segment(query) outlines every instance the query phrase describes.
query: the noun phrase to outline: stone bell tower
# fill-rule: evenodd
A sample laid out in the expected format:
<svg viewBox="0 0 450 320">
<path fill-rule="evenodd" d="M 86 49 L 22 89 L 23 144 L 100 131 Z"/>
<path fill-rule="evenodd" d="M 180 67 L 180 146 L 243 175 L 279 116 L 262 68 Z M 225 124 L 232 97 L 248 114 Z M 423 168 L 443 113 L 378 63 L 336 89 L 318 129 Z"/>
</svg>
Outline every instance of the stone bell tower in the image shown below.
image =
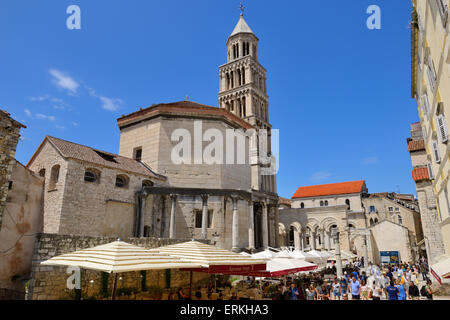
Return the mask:
<svg viewBox="0 0 450 320">
<path fill-rule="evenodd" d="M 264 129 L 267 130 L 267 154 L 263 154 L 259 148 L 259 144 L 257 141 L 252 144 L 250 151 L 252 170 L 252 188 L 257 191 L 276 193 L 276 180 L 275 175 L 262 175 L 263 168 L 268 165 L 266 163 L 271 157 L 271 126 L 269 122 L 268 103 L 268 98 L 266 84 L 266 70 L 258 61 L 258 39 L 246 22 L 242 12 L 239 20 L 233 31 L 227 41 L 227 63 L 219 67 L 220 84 L 219 101 L 219 107 L 223 108 L 248 122 L 258 130 Z"/>
</svg>

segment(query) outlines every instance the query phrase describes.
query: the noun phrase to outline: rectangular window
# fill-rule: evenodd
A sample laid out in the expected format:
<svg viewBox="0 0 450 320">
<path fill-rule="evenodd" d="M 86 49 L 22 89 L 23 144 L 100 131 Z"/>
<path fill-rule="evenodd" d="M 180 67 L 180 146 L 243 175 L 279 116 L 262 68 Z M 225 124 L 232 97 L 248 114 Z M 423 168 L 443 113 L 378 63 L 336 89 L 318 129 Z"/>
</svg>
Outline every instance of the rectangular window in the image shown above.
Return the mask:
<svg viewBox="0 0 450 320">
<path fill-rule="evenodd" d="M 437 0 L 438 7 L 444 29 L 446 27 L 448 20 L 448 5 L 446 4 L 446 0 Z"/>
<path fill-rule="evenodd" d="M 134 153 L 134 159 L 138 161 L 141 161 L 142 157 L 142 147 L 137 147 L 139 148 L 135 148 Z"/>
<path fill-rule="evenodd" d="M 433 92 L 435 91 L 436 81 L 436 73 L 433 60 L 432 61 L 431 53 L 429 53 L 428 56 L 428 61 L 427 74 L 430 86 Z"/>
<path fill-rule="evenodd" d="M 396 206 L 395 211 L 398 212 L 399 210 L 398 206 L 397 208 Z"/>
<path fill-rule="evenodd" d="M 9 181 L 8 188 L 8 190 L 11 190 L 13 185 L 13 182 L 11 181 Z"/>
<path fill-rule="evenodd" d="M 421 100 L 423 112 L 428 116 L 430 112 L 430 107 L 428 97 L 426 93 L 423 96 L 422 94 Z"/>
<path fill-rule="evenodd" d="M 440 163 L 441 160 L 439 146 L 437 141 L 433 141 L 432 146 L 433 146 L 433 150 L 434 158 L 436 163 Z"/>
<path fill-rule="evenodd" d="M 196 209 L 194 210 L 195 220 L 195 228 L 201 229 L 202 227 L 202 210 Z M 207 221 L 207 228 L 211 228 L 212 227 L 213 215 L 213 210 L 211 209 L 208 210 Z"/>
<path fill-rule="evenodd" d="M 374 206 L 370 206 L 370 207 L 369 211 L 372 212 L 376 212 L 376 207 Z"/>
<path fill-rule="evenodd" d="M 393 207 L 388 207 L 389 212 L 393 212 Z"/>
<path fill-rule="evenodd" d="M 437 122 L 439 131 L 440 139 L 441 137 L 441 142 L 444 143 L 448 141 L 448 132 L 447 127 L 444 116 L 443 115 L 439 115 L 437 118 Z"/>
<path fill-rule="evenodd" d="M 432 165 L 429 161 L 427 164 L 427 166 L 430 179 L 434 179 L 434 174 L 433 170 Z"/>
</svg>

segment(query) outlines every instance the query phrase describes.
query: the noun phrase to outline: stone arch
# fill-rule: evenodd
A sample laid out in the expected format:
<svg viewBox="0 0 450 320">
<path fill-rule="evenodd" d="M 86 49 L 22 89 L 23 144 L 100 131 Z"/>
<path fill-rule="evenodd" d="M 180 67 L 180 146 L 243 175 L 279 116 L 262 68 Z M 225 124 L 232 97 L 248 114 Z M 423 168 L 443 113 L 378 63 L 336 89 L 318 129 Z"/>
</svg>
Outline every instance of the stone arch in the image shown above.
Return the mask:
<svg viewBox="0 0 450 320">
<path fill-rule="evenodd" d="M 326 218 L 320 222 L 320 228 L 325 230 L 326 231 L 330 231 L 331 227 L 334 225 L 340 226 L 339 225 L 337 219 L 336 219 L 332 217 L 328 217 Z"/>
</svg>

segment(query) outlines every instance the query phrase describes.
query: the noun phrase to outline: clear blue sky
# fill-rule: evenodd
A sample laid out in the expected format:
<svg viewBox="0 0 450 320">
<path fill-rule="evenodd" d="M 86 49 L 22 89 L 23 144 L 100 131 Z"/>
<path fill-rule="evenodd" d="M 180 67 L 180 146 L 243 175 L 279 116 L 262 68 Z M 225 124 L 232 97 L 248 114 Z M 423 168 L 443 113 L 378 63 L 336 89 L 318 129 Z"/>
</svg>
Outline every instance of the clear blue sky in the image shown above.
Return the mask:
<svg viewBox="0 0 450 320">
<path fill-rule="evenodd" d="M 216 107 L 219 87 L 218 66 L 226 62 L 226 41 L 239 18 L 239 0 L 152 1 L 136 0 L 107 1 L 103 0 L 40 1 L 2 0 L 0 7 L 0 107 L 28 126 L 22 133 L 16 156 L 23 164 L 27 162 L 46 134 L 117 153 L 119 145 L 118 117 L 154 103 L 184 100 L 187 94 L 191 100 Z M 268 71 L 269 112 L 272 125 L 280 130 L 280 170 L 278 176 L 278 193 L 290 198 L 299 186 L 365 179 L 370 192 L 397 191 L 415 193 L 415 188 L 411 176 L 411 165 L 406 143 L 411 123 L 418 121 L 416 104 L 410 96 L 410 34 L 409 27 L 411 4 L 408 0 L 279 1 L 246 0 L 245 19 L 260 40 L 259 54 L 260 62 Z M 81 30 L 67 30 L 66 25 L 66 8 L 73 3 L 79 5 L 82 13 Z M 372 4 L 381 6 L 382 30 L 369 30 L 366 26 L 366 8 Z"/>
</svg>

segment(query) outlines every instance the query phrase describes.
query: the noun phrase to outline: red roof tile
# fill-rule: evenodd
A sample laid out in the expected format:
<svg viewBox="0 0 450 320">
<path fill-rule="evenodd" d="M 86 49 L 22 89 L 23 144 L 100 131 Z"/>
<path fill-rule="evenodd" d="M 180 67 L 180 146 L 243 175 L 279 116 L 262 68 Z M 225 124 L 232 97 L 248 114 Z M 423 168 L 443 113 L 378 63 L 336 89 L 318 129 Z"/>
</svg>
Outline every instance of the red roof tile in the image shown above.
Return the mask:
<svg viewBox="0 0 450 320">
<path fill-rule="evenodd" d="M 412 171 L 412 176 L 414 181 L 428 180 L 430 179 L 428 169 L 427 167 L 422 167 L 420 168 L 414 168 Z"/>
<path fill-rule="evenodd" d="M 413 140 L 408 143 L 408 151 L 411 152 L 416 151 L 425 150 L 425 145 L 424 140 Z"/>
<path fill-rule="evenodd" d="M 180 102 L 158 104 L 121 117 L 117 119 L 119 128 L 126 126 L 131 124 L 159 114 L 170 114 L 185 115 L 201 117 L 212 117 L 225 119 L 237 125 L 246 129 L 250 129 L 254 127 L 248 123 L 227 110 L 221 108 L 204 105 L 195 102 L 187 101 L 178 101 Z"/>
<path fill-rule="evenodd" d="M 364 179 L 359 181 L 355 181 L 339 183 L 320 185 L 301 187 L 295 193 L 292 198 L 306 198 L 311 197 L 332 195 L 345 194 L 360 193 L 365 185 Z"/>
</svg>

